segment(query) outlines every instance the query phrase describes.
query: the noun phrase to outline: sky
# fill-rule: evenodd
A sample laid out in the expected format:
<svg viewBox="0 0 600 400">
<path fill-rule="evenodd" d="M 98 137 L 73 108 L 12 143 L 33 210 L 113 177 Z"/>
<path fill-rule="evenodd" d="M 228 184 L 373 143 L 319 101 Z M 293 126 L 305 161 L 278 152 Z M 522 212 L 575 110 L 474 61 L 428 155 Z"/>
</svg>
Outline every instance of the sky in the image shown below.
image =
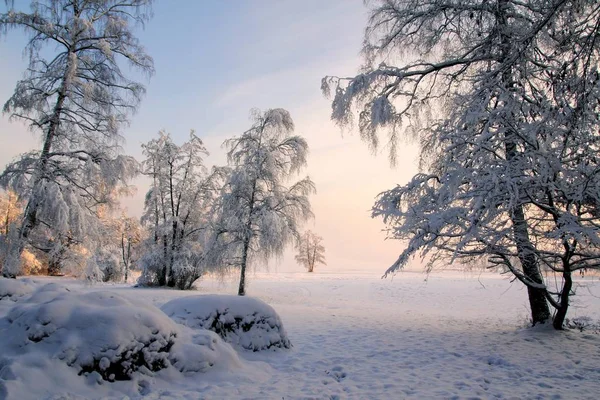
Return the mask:
<svg viewBox="0 0 600 400">
<path fill-rule="evenodd" d="M 352 129 L 343 131 L 330 121 L 330 102 L 320 91 L 321 78 L 327 75 L 354 76 L 361 65 L 360 51 L 368 11 L 361 0 L 280 0 L 182 1 L 156 0 L 153 7 L 154 17 L 135 32 L 153 59 L 156 72 L 150 79 L 140 78 L 146 84 L 147 92 L 129 127 L 122 132 L 126 140 L 124 152 L 142 160 L 141 144 L 157 136 L 159 130 L 166 129 L 178 144 L 186 141 L 191 128 L 201 137 L 210 153 L 206 165 L 225 165 L 225 153 L 221 146 L 225 139 L 240 134 L 251 126 L 250 109 L 284 108 L 290 112 L 295 123 L 295 133 L 306 138 L 310 148 L 308 166 L 299 177 L 309 175 L 318 188 L 311 200 L 315 218 L 305 225 L 325 239 L 327 266 L 317 267 L 322 272 L 365 272 L 382 274 L 403 250 L 402 242 L 385 239 L 383 221 L 370 219 L 370 210 L 378 193 L 405 182 L 417 172 L 416 145 L 408 143 L 401 145 L 396 168 L 390 167 L 385 149 L 374 156 Z M 27 37 L 19 31 L 10 31 L 0 38 L 0 105 L 10 97 L 26 66 L 23 50 Z M 0 168 L 21 152 L 40 147 L 40 138 L 20 123 L 9 121 L 7 114 L 0 117 Z M 131 216 L 140 216 L 149 182 L 141 177 L 135 181 L 137 193 L 121 202 Z M 301 271 L 302 267 L 296 265 L 291 248 L 281 260 L 273 261 L 267 268 L 272 271 Z"/>
</svg>

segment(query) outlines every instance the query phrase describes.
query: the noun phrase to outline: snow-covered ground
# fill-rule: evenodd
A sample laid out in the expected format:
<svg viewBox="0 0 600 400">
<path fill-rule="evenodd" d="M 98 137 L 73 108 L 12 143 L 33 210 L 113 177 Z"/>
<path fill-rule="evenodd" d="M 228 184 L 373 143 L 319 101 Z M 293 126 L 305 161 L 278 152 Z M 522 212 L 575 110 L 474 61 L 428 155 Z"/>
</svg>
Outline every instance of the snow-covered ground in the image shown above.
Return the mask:
<svg viewBox="0 0 600 400">
<path fill-rule="evenodd" d="M 251 277 L 248 293 L 270 304 L 280 315 L 293 347 L 289 350 L 251 352 L 237 349 L 240 360 L 207 371 L 183 375 L 166 371 L 132 381 L 101 384 L 61 370 L 45 371 L 40 367 L 29 372 L 0 367 L 0 398 L 17 399 L 39 398 L 66 399 L 92 398 L 203 399 L 308 399 L 507 398 L 597 399 L 600 395 L 600 335 L 590 332 L 567 331 L 558 333 L 547 328 L 523 329 L 527 322 L 526 292 L 521 285 L 494 274 L 473 275 L 448 271 L 427 276 L 416 272 L 403 272 L 391 279 L 381 280 L 377 274 L 261 274 Z M 68 279 L 59 279 L 71 292 L 112 291 L 122 297 L 160 306 L 176 298 L 207 293 L 235 293 L 236 282 L 202 281 L 197 291 L 184 292 L 154 289 L 136 289 L 122 285 L 87 285 Z M 600 321 L 600 281 L 596 276 L 577 280 L 578 292 L 569 317 L 588 316 Z M 14 304 L 21 304 L 29 289 L 28 283 L 18 289 L 14 299 L 7 297 L 0 300 L 0 316 L 6 315 Z M 34 284 L 48 283 L 49 278 L 33 278 Z M 40 359 L 38 366 L 51 365 Z M 7 322 L 0 322 L 1 331 Z"/>
</svg>

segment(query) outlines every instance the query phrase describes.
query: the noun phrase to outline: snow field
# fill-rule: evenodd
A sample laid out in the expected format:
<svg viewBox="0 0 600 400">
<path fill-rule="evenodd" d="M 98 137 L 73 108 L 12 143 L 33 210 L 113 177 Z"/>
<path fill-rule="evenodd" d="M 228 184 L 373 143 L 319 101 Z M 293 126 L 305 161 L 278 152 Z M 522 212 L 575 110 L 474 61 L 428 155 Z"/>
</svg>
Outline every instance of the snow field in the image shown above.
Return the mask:
<svg viewBox="0 0 600 400">
<path fill-rule="evenodd" d="M 525 288 L 493 274 L 474 276 L 451 272 L 433 274 L 425 281 L 424 274 L 407 272 L 382 281 L 377 275 L 355 274 L 261 274 L 251 277 L 248 293 L 266 302 L 280 315 L 293 347 L 283 351 L 250 352 L 239 349 L 228 354 L 233 358 L 202 373 L 168 368 L 149 375 L 135 375 L 135 380 L 101 384 L 87 381 L 58 365 L 57 360 L 38 356 L 35 369 L 33 360 L 15 362 L 9 370 L 16 378 L 27 372 L 28 381 L 7 378 L 5 370 L 0 366 L 0 385 L 9 399 L 48 398 L 85 398 L 204 399 L 427 399 L 441 398 L 522 399 L 596 399 L 600 390 L 600 335 L 584 331 L 556 332 L 546 327 L 525 330 L 527 315 Z M 74 281 L 60 280 L 72 291 L 85 295 L 108 290 L 122 297 L 161 307 L 176 299 L 191 303 L 198 294 L 235 294 L 236 281 L 221 283 L 211 279 L 200 282 L 198 291 L 185 292 L 157 289 L 135 289 L 121 285 L 98 285 L 90 288 Z M 569 317 L 586 316 L 597 322 L 600 318 L 600 280 L 587 277 L 578 281 L 578 295 Z M 192 335 L 202 332 L 177 325 L 189 334 L 182 343 L 193 343 Z M 197 358 L 186 349 L 182 353 Z M 52 382 L 61 378 L 61 386 Z"/>
</svg>

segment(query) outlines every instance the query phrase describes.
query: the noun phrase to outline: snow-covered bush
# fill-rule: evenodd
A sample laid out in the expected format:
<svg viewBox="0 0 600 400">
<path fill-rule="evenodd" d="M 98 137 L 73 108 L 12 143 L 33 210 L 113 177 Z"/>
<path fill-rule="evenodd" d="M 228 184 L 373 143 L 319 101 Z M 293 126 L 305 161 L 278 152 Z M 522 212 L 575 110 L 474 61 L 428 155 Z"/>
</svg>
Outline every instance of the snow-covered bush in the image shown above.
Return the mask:
<svg viewBox="0 0 600 400">
<path fill-rule="evenodd" d="M 169 275 L 170 276 L 169 285 L 184 290 L 191 289 L 193 284 L 202 274 L 203 269 L 200 264 L 201 260 L 200 255 L 186 249 L 181 251 L 174 255 L 172 269 Z M 160 251 L 151 250 L 142 256 L 139 262 L 142 272 L 138 280 L 139 286 L 162 286 L 161 278 L 165 275 L 165 266 L 163 256 Z"/>
<path fill-rule="evenodd" d="M 72 293 L 67 289 L 55 284 L 48 284 L 39 289 L 30 298 L 11 309 L 6 318 L 9 324 L 2 336 L 13 341 L 12 345 L 26 350 L 42 352 L 59 359 L 77 370 L 80 375 L 96 371 L 105 380 L 120 380 L 129 379 L 132 372 L 139 370 L 146 371 L 157 371 L 168 366 L 169 351 L 173 345 L 178 332 L 177 326 L 155 307 L 123 297 L 112 292 Z"/>
<path fill-rule="evenodd" d="M 13 279 L 9 279 L 0 277 L 0 300 L 4 300 L 8 299 L 14 301 L 18 298 L 22 297 L 29 294 L 33 291 L 35 287 L 30 282 L 22 280 Z"/>
<path fill-rule="evenodd" d="M 248 297 L 221 295 L 202 295 L 175 299 L 163 305 L 162 310 L 175 321 L 194 329 L 207 329 L 216 333 L 226 341 L 247 350 L 257 351 L 275 348 L 290 348 L 291 344 L 288 338 L 280 318 L 272 307 L 262 301 L 255 298 Z"/>
<path fill-rule="evenodd" d="M 242 365 L 234 349 L 213 332 L 193 330 L 177 324 L 155 306 L 108 291 L 85 293 L 78 293 L 53 283 L 41 287 L 25 300 L 16 304 L 0 322 L 0 335 L 3 339 L 0 345 L 0 363 L 19 366 L 3 372 L 25 371 L 51 361 L 65 364 L 74 369 L 74 374 L 83 375 L 109 381 L 131 379 L 133 373 L 149 374 L 172 366 L 180 372 L 186 374 L 203 372 L 215 365 L 222 365 L 228 369 Z"/>
<path fill-rule="evenodd" d="M 45 272 L 46 268 L 44 264 L 36 255 L 36 254 L 25 248 L 21 254 L 21 264 L 23 271 L 24 275 L 36 275 Z"/>
<path fill-rule="evenodd" d="M 141 274 L 136 282 L 140 286 L 146 286 L 150 287 L 158 285 L 158 278 L 160 271 L 162 267 L 159 261 L 159 258 L 155 257 L 152 251 L 148 251 L 141 256 L 138 262 L 141 272 Z"/>
<path fill-rule="evenodd" d="M 600 333 L 600 323 L 593 321 L 591 317 L 584 316 L 574 318 L 570 319 L 567 318 L 565 322 L 565 326 L 570 329 L 578 330 L 581 332 L 585 331 L 587 332 Z"/>
<path fill-rule="evenodd" d="M 236 352 L 229 344 L 224 342 L 217 334 L 208 330 L 194 330 L 186 327 L 180 326 L 180 332 L 169 354 L 169 361 L 171 365 L 183 374 L 188 375 L 199 372 L 204 372 L 212 367 L 222 367 L 229 370 L 234 367 L 241 367 L 242 364 Z"/>
<path fill-rule="evenodd" d="M 118 282 L 122 280 L 124 275 L 124 269 L 120 259 L 116 256 L 115 252 L 105 249 L 97 249 L 93 255 L 87 260 L 86 276 L 87 280 L 109 282 L 109 281 Z"/>
<path fill-rule="evenodd" d="M 201 277 L 203 269 L 201 265 L 201 258 L 198 254 L 186 248 L 186 251 L 181 251 L 175 258 L 173 263 L 172 278 L 174 282 L 174 287 L 184 290 L 191 289 L 196 280 Z"/>
</svg>

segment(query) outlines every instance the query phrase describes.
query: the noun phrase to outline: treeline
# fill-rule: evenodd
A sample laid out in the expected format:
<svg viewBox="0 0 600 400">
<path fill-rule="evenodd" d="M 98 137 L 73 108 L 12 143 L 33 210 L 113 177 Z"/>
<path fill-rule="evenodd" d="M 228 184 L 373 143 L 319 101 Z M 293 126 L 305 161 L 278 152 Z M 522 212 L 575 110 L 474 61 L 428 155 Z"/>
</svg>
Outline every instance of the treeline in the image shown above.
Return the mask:
<svg viewBox="0 0 600 400">
<path fill-rule="evenodd" d="M 177 145 L 166 131 L 143 146 L 145 159 L 140 163 L 132 157 L 121 154 L 122 132 L 141 101 L 145 87 L 124 75 L 122 67 L 128 65 L 149 76 L 154 73 L 153 61 L 133 33 L 132 28 L 149 20 L 151 0 L 106 0 L 102 1 L 60 0 L 48 2 L 33 2 L 31 10 L 23 11 L 8 3 L 9 11 L 0 15 L 0 33 L 22 28 L 30 37 L 26 50 L 30 64 L 3 109 L 12 119 L 23 121 L 42 138 L 41 148 L 21 155 L 8 165 L 0 176 L 0 185 L 7 190 L 2 203 L 3 222 L 0 237 L 0 263 L 4 277 L 14 277 L 26 273 L 71 274 L 93 280 L 127 280 L 131 266 L 136 265 L 143 269 L 140 284 L 188 288 L 206 271 L 241 270 L 239 294 L 245 294 L 245 273 L 251 263 L 281 254 L 286 246 L 300 237 L 300 224 L 312 216 L 308 196 L 316 189 L 308 177 L 296 182 L 289 182 L 306 164 L 308 145 L 304 139 L 293 134 L 294 124 L 289 113 L 282 109 L 252 112 L 253 124 L 246 132 L 225 142 L 228 162 L 226 166 L 207 168 L 203 160 L 208 153 L 199 137 L 192 132 L 187 142 Z M 152 184 L 145 198 L 144 213 L 140 222 L 119 213 L 118 199 L 132 191 L 131 180 L 141 173 L 151 178 Z"/>
</svg>

